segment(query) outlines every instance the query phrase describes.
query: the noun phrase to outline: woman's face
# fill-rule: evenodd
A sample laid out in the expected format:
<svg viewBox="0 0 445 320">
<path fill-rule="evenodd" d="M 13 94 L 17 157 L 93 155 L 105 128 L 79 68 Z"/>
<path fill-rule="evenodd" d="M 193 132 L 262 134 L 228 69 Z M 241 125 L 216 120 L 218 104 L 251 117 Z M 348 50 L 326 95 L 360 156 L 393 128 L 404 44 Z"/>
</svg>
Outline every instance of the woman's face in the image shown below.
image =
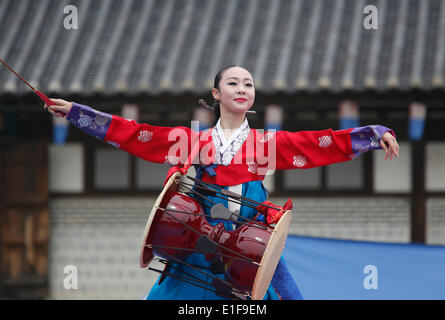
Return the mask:
<svg viewBox="0 0 445 320">
<path fill-rule="evenodd" d="M 215 88 L 211 90 L 214 98 L 219 101 L 222 113 L 224 112 L 223 110 L 233 113 L 239 114 L 240 113 L 244 113 L 252 107 L 255 97 L 255 92 L 253 78 L 251 74 L 246 69 L 239 67 L 232 67 L 223 72 L 219 85 L 219 91 Z"/>
</svg>

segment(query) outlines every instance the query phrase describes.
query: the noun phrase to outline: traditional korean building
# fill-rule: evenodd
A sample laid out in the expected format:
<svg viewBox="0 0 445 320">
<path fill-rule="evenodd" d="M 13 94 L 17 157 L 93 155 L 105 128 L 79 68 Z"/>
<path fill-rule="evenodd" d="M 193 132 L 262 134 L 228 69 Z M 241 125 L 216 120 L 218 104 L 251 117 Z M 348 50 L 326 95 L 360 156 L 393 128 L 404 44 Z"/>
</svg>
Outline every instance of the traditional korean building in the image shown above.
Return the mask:
<svg viewBox="0 0 445 320">
<path fill-rule="evenodd" d="M 321 168 L 276 172 L 267 182 L 272 200 L 281 205 L 290 196 L 294 204 L 291 234 L 327 238 L 403 243 L 445 244 L 445 107 L 445 1 L 439 0 L 273 0 L 110 0 L 30 1 L 1 0 L 0 5 L 0 56 L 24 78 L 50 97 L 74 101 L 102 111 L 161 126 L 189 126 L 193 118 L 209 125 L 214 119 L 196 103 L 200 97 L 212 102 L 210 91 L 217 71 L 227 65 L 241 65 L 252 72 L 256 88 L 255 115 L 249 115 L 250 126 L 256 128 L 276 127 L 288 131 L 340 129 L 344 120 L 351 119 L 359 125 L 380 124 L 395 130 L 400 146 L 400 159 L 384 162 L 384 151 L 370 152 L 349 162 Z M 5 68 L 0 65 L 0 263 L 0 298 L 32 297 L 61 299 L 142 298 L 155 279 L 152 274 L 139 268 L 138 259 L 145 223 L 154 200 L 160 193 L 168 166 L 146 163 L 59 121 L 43 110 L 43 104 L 29 88 Z M 80 288 L 71 290 L 63 286 L 69 271 L 66 266 L 77 266 Z M 369 5 L 378 10 L 374 28 L 368 28 L 363 21 L 374 11 L 363 11 Z"/>
</svg>

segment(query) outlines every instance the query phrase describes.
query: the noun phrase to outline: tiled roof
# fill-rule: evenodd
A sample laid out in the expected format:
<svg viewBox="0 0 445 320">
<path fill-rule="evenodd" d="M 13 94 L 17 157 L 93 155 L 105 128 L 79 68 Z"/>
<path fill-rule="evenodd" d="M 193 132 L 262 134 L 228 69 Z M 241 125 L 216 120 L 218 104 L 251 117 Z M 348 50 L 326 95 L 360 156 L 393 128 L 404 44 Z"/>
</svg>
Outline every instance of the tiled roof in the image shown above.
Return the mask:
<svg viewBox="0 0 445 320">
<path fill-rule="evenodd" d="M 96 92 L 107 94 L 125 93 L 172 94 L 209 92 L 215 75 L 221 67 L 231 64 L 242 65 L 253 73 L 257 90 L 267 93 L 278 90 L 291 93 L 302 90 L 355 91 L 371 88 L 378 90 L 421 88 L 427 90 L 444 86 L 445 68 L 445 0 L 189 0 L 0 0 L 0 56 L 26 79 L 46 93 L 70 94 L 75 93 L 88 94 Z M 30 90 L 2 66 L 0 70 L 0 95 L 9 92 L 18 93 Z M 375 5 L 378 10 L 378 30 L 366 30 L 363 21 L 367 15 L 363 12 L 365 5 Z M 69 15 L 63 11 L 66 5 L 74 5 L 78 11 L 78 29 L 64 29 L 64 19 Z"/>
</svg>

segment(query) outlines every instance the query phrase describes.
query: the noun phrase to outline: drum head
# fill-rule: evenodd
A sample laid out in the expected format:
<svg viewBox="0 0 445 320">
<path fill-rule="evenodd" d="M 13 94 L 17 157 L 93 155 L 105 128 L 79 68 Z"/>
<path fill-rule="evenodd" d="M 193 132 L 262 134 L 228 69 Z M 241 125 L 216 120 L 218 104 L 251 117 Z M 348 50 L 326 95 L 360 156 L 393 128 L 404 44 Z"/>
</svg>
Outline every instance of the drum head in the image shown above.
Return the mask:
<svg viewBox="0 0 445 320">
<path fill-rule="evenodd" d="M 145 227 L 141 253 L 140 256 L 140 264 L 141 268 L 147 267 L 150 263 L 154 256 L 151 248 L 147 247 L 148 243 L 148 238 L 153 220 L 159 207 L 163 207 L 162 204 L 165 195 L 171 192 L 176 192 L 178 188 L 178 184 L 174 181 L 180 176 L 180 172 L 176 172 L 170 177 L 161 193 L 158 197 L 152 209 Z"/>
<path fill-rule="evenodd" d="M 261 260 L 254 282 L 252 292 L 252 300 L 259 300 L 263 299 L 266 293 L 280 259 L 288 234 L 291 221 L 291 211 L 286 211 L 282 216 L 276 225 L 270 238 Z"/>
</svg>

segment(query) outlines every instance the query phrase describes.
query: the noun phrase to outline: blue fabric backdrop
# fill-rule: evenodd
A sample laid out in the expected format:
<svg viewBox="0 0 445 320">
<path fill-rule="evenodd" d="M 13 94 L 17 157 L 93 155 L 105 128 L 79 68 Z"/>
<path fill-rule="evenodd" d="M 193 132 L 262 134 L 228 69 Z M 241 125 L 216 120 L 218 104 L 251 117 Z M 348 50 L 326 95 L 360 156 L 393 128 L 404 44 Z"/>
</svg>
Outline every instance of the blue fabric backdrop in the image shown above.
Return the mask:
<svg viewBox="0 0 445 320">
<path fill-rule="evenodd" d="M 292 274 L 305 300 L 330 299 L 340 300 L 345 299 L 361 300 L 368 299 L 445 299 L 445 246 L 437 246 L 410 244 L 402 244 L 367 242 L 336 240 L 294 236 L 289 236 L 287 240 L 283 255 Z M 370 278 L 374 279 L 373 283 L 377 288 L 366 289 L 372 282 Z M 366 271 L 365 266 L 371 266 Z"/>
</svg>

